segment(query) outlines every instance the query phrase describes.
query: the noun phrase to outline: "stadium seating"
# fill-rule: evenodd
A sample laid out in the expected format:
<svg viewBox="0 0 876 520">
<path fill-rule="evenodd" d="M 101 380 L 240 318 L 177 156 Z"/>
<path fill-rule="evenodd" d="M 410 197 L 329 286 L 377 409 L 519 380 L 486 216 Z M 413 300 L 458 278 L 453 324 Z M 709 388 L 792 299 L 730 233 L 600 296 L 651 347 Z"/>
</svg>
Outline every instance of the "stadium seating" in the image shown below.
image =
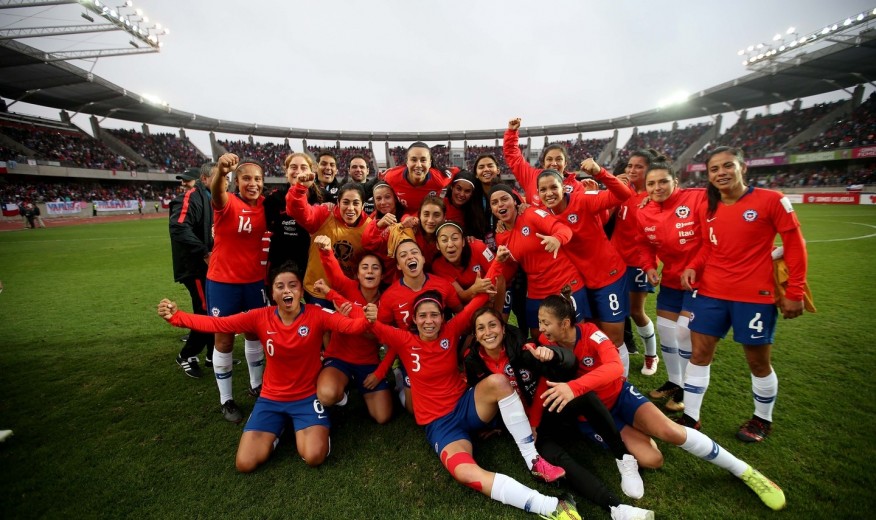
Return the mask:
<svg viewBox="0 0 876 520">
<path fill-rule="evenodd" d="M 199 166 L 205 160 L 191 143 L 187 140 L 183 140 L 171 133 L 151 133 L 147 135 L 133 130 L 113 129 L 108 129 L 107 132 L 119 139 L 145 158 L 156 167 L 169 173 L 180 173 L 191 167 Z"/>
<path fill-rule="evenodd" d="M 868 99 L 858 107 L 849 115 L 834 121 L 829 128 L 817 137 L 809 141 L 802 143 L 795 148 L 795 152 L 814 152 L 844 148 L 876 145 L 876 92 L 870 94 Z"/>
</svg>

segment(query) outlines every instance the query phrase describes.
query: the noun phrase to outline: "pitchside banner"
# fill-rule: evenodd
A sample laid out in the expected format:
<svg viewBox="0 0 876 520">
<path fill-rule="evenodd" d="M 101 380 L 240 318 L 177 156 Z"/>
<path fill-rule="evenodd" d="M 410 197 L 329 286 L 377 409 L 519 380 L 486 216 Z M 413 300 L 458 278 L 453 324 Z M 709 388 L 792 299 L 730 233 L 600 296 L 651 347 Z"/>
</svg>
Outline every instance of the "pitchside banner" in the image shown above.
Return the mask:
<svg viewBox="0 0 876 520">
<path fill-rule="evenodd" d="M 113 200 L 111 201 L 95 201 L 94 203 L 98 212 L 132 211 L 138 211 L 138 200 Z"/>
<path fill-rule="evenodd" d="M 770 166 L 778 166 L 787 164 L 788 160 L 786 156 L 782 155 L 780 156 L 776 156 L 760 158 L 748 159 L 745 160 L 746 165 L 751 168 Z M 706 165 L 703 163 L 698 163 L 694 164 L 689 164 L 686 168 L 686 172 L 695 172 L 706 171 Z"/>
<path fill-rule="evenodd" d="M 803 202 L 807 204 L 859 204 L 861 196 L 861 193 L 855 192 L 850 193 L 813 193 L 803 194 Z"/>
<path fill-rule="evenodd" d="M 48 215 L 55 216 L 61 216 L 78 215 L 83 210 L 87 208 L 87 203 L 83 202 L 47 202 L 46 205 Z"/>
</svg>

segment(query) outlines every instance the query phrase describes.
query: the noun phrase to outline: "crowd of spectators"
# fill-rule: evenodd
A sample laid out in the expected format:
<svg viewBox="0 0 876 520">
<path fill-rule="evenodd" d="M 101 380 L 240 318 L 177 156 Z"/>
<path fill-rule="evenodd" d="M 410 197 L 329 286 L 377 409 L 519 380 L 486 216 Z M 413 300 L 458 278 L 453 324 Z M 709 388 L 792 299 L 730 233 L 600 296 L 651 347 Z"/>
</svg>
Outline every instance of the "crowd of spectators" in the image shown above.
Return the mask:
<svg viewBox="0 0 876 520">
<path fill-rule="evenodd" d="M 349 172 L 349 163 L 354 155 L 360 155 L 364 156 L 370 171 L 369 175 L 374 175 L 376 170 L 376 164 L 371 149 L 367 146 L 350 146 L 341 148 L 333 147 L 328 147 L 308 146 L 308 151 L 317 160 L 320 153 L 326 152 L 330 152 L 334 154 L 337 160 L 338 171 L 337 176 L 340 179 L 347 179 Z"/>
<path fill-rule="evenodd" d="M 678 128 L 671 130 L 656 130 L 644 132 L 639 132 L 632 136 L 618 155 L 620 162 L 625 164 L 632 152 L 644 149 L 654 149 L 662 153 L 671 160 L 677 159 L 683 152 L 712 127 L 712 123 L 701 123 L 688 126 L 682 129 Z"/>
<path fill-rule="evenodd" d="M 233 153 L 242 158 L 245 157 L 253 158 L 261 162 L 265 169 L 265 176 L 271 176 L 280 177 L 284 176 L 283 165 L 286 156 L 292 152 L 291 148 L 285 144 L 250 142 L 247 140 L 220 140 L 219 144 L 225 148 L 229 153 Z"/>
<path fill-rule="evenodd" d="M 126 144 L 152 164 L 160 169 L 169 173 L 182 173 L 188 168 L 199 166 L 205 160 L 188 139 L 184 140 L 172 133 L 152 133 L 148 135 L 134 130 L 114 129 L 106 129 L 105 131 L 119 139 Z"/>
<path fill-rule="evenodd" d="M 129 182 L 60 182 L 38 181 L 9 181 L 0 185 L 0 202 L 7 203 L 29 203 L 64 202 L 126 200 L 152 200 L 171 199 L 178 193 L 181 188 L 178 181 L 158 184 Z"/>
<path fill-rule="evenodd" d="M 815 152 L 846 148 L 851 148 L 876 145 L 876 92 L 872 92 L 866 101 L 859 106 L 850 114 L 842 117 L 833 122 L 828 128 L 817 137 L 809 141 L 802 143 L 795 148 L 795 152 Z"/>
<path fill-rule="evenodd" d="M 72 130 L 64 130 L 31 124 L 19 123 L 8 121 L 0 121 L 0 132 L 33 151 L 36 155 L 31 158 L 59 162 L 62 166 L 109 170 L 135 170 L 135 163 L 115 153 L 99 141 L 85 134 Z"/>
<path fill-rule="evenodd" d="M 573 140 L 555 141 L 550 142 L 550 144 L 560 144 L 564 146 L 569 153 L 571 163 L 566 167 L 571 170 L 578 170 L 582 162 L 588 158 L 598 159 L 598 158 L 611 139 L 610 138 L 592 139 L 579 139 Z"/>
</svg>

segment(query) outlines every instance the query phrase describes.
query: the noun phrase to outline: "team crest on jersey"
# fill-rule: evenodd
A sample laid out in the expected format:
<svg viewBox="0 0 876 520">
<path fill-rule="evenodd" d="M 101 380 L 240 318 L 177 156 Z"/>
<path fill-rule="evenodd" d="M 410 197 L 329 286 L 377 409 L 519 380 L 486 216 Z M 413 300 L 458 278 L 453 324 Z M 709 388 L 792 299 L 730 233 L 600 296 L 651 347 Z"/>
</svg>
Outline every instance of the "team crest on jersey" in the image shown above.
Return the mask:
<svg viewBox="0 0 876 520">
<path fill-rule="evenodd" d="M 585 366 L 589 367 L 593 366 L 594 362 L 593 358 L 589 356 L 582 358 L 581 363 Z"/>
<path fill-rule="evenodd" d="M 573 213 L 567 216 L 568 221 L 573 224 L 577 223 L 578 219 L 578 215 L 574 213 Z"/>
<path fill-rule="evenodd" d="M 573 186 L 568 184 L 564 184 L 564 193 L 569 194 L 573 191 Z"/>
<path fill-rule="evenodd" d="M 744 212 L 742 216 L 743 216 L 743 219 L 747 222 L 753 222 L 757 219 L 758 215 L 757 211 L 753 210 L 754 209 L 749 209 Z"/>
<path fill-rule="evenodd" d="M 433 196 L 431 197 L 437 196 L 437 192 L 433 190 L 429 192 L 428 196 Z"/>
<path fill-rule="evenodd" d="M 599 344 L 609 339 L 602 331 L 597 330 L 591 334 L 590 339 L 596 343 Z"/>
<path fill-rule="evenodd" d="M 211 312 L 212 316 L 217 317 L 221 316 L 220 315 L 220 309 L 217 307 L 213 307 L 211 310 Z"/>
<path fill-rule="evenodd" d="M 521 232 L 523 235 L 524 236 L 529 236 L 530 232 L 530 228 L 528 226 L 524 226 L 521 231 Z"/>
<path fill-rule="evenodd" d="M 308 336 L 309 332 L 309 328 L 306 326 L 302 326 L 298 328 L 298 332 L 299 336 L 304 337 Z"/>
<path fill-rule="evenodd" d="M 533 379 L 532 373 L 529 370 L 525 369 L 521 369 L 520 372 L 521 379 L 522 379 L 524 383 L 528 383 L 529 381 Z"/>
<path fill-rule="evenodd" d="M 441 340 L 440 345 L 442 349 L 446 350 L 449 348 L 450 344 L 448 339 L 445 338 Z"/>
<path fill-rule="evenodd" d="M 686 206 L 683 205 L 676 208 L 675 213 L 678 218 L 682 218 L 683 219 L 687 218 L 690 214 L 690 208 Z"/>
<path fill-rule="evenodd" d="M 481 271 L 481 266 L 479 265 L 476 265 L 472 266 L 472 271 L 476 273 L 480 273 Z"/>
</svg>

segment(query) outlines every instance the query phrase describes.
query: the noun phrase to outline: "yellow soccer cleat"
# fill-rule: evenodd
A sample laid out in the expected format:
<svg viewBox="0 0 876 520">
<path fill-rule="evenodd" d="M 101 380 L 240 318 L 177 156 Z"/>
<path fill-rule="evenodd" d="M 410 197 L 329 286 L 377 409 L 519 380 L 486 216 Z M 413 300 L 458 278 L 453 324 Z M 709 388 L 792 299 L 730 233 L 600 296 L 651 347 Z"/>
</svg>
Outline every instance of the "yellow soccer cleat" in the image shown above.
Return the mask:
<svg viewBox="0 0 876 520">
<path fill-rule="evenodd" d="M 786 505 L 786 499 L 782 489 L 758 471 L 749 466 L 744 473 L 740 477 L 747 486 L 755 492 L 765 505 L 771 509 L 777 511 L 783 509 Z"/>
</svg>

